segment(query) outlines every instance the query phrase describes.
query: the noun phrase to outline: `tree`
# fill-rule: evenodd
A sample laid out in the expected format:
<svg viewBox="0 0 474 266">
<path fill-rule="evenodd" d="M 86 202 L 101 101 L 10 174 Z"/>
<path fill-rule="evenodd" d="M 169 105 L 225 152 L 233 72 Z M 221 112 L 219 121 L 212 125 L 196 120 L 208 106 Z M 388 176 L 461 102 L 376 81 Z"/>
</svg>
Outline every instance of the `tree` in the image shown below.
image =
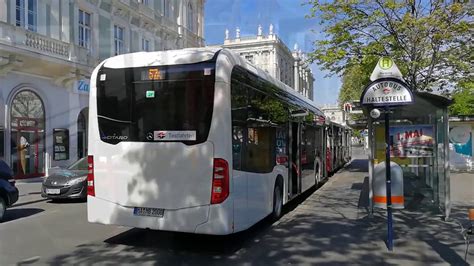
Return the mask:
<svg viewBox="0 0 474 266">
<path fill-rule="evenodd" d="M 342 83 L 341 88 L 339 94 L 338 100 L 341 105 L 347 102 L 359 99 L 365 86 L 370 83 L 370 75 L 377 61 L 376 57 L 367 57 L 363 60 L 361 60 L 360 64 L 348 66 L 343 72 L 342 77 Z"/>
<path fill-rule="evenodd" d="M 474 56 L 470 36 L 473 24 L 473 6 L 467 2 L 434 0 L 352 0 L 342 1 L 308 0 L 311 7 L 311 14 L 307 17 L 318 19 L 326 38 L 314 42 L 316 48 L 310 55 L 310 60 L 315 61 L 332 74 L 349 74 L 361 61 L 372 57 L 389 56 L 393 58 L 399 67 L 408 85 L 414 90 L 428 90 L 439 89 L 443 90 L 455 84 L 461 79 L 473 75 L 473 62 Z"/>
<path fill-rule="evenodd" d="M 471 81 L 463 81 L 459 82 L 459 86 L 458 89 L 454 90 L 453 97 L 454 103 L 450 106 L 449 111 L 450 109 L 450 115 L 474 115 L 474 81 L 470 80 Z"/>
</svg>

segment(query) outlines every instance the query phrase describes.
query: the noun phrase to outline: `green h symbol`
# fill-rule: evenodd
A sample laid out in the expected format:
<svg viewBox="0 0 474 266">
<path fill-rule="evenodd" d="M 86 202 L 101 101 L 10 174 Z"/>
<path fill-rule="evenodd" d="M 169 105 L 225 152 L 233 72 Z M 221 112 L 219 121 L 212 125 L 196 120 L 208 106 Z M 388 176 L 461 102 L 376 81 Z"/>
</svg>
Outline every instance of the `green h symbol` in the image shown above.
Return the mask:
<svg viewBox="0 0 474 266">
<path fill-rule="evenodd" d="M 393 64 L 393 63 L 392 59 L 387 57 L 384 57 L 380 59 L 379 64 L 382 69 L 386 70 L 391 68 Z"/>
</svg>

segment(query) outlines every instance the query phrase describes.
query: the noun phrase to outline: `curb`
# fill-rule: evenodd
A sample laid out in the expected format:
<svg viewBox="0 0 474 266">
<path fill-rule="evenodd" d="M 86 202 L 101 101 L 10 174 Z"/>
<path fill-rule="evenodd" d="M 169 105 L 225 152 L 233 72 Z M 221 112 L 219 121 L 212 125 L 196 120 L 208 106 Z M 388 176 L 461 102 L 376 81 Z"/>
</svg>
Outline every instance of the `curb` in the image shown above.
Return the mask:
<svg viewBox="0 0 474 266">
<path fill-rule="evenodd" d="M 44 177 L 35 177 L 37 178 L 20 179 L 16 179 L 15 182 L 16 184 L 20 184 L 37 183 L 42 183 L 44 179 Z"/>
</svg>

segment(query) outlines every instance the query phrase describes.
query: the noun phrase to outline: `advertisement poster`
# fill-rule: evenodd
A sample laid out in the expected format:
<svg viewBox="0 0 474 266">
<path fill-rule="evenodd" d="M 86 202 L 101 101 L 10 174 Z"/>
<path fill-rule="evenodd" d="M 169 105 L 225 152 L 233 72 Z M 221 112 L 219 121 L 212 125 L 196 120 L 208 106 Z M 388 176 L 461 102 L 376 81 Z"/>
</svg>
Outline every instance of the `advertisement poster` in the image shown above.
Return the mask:
<svg viewBox="0 0 474 266">
<path fill-rule="evenodd" d="M 69 158 L 69 130 L 67 129 L 59 129 L 55 128 L 54 130 L 53 128 L 53 140 L 54 154 L 53 159 L 57 161 L 62 160 L 68 160 Z"/>
<path fill-rule="evenodd" d="M 449 137 L 450 143 L 454 144 L 455 151 L 456 153 L 467 156 L 472 156 L 472 139 L 471 126 L 469 125 L 460 125 L 462 126 L 458 126 L 450 127 Z"/>
<path fill-rule="evenodd" d="M 473 153 L 472 136 L 472 128 L 471 124 L 462 124 L 450 126 L 449 137 L 450 157 L 449 155 L 450 162 L 450 166 L 451 170 L 462 171 L 472 171 L 474 166 L 472 157 Z"/>
<path fill-rule="evenodd" d="M 404 125 L 402 126 L 396 126 L 390 127 L 391 158 L 392 157 L 408 158 L 413 157 L 434 157 L 434 129 L 432 125 Z"/>
</svg>

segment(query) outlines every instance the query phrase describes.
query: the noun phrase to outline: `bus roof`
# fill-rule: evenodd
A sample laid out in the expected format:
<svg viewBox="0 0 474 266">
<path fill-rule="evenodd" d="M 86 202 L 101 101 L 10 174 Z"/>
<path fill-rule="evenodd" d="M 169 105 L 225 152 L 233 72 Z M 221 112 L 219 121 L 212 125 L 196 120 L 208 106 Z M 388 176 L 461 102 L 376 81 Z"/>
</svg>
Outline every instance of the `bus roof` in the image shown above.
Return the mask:
<svg viewBox="0 0 474 266">
<path fill-rule="evenodd" d="M 305 97 L 297 92 L 292 88 L 284 83 L 273 77 L 267 72 L 257 67 L 245 59 L 235 52 L 231 50 L 227 49 L 222 49 L 221 51 L 232 57 L 233 60 L 240 66 L 268 81 L 274 84 L 284 91 L 291 95 L 293 99 L 294 97 L 298 102 L 303 103 L 304 106 L 309 109 L 316 114 L 320 116 L 325 116 L 323 112 L 319 109 L 313 101 Z"/>
</svg>

